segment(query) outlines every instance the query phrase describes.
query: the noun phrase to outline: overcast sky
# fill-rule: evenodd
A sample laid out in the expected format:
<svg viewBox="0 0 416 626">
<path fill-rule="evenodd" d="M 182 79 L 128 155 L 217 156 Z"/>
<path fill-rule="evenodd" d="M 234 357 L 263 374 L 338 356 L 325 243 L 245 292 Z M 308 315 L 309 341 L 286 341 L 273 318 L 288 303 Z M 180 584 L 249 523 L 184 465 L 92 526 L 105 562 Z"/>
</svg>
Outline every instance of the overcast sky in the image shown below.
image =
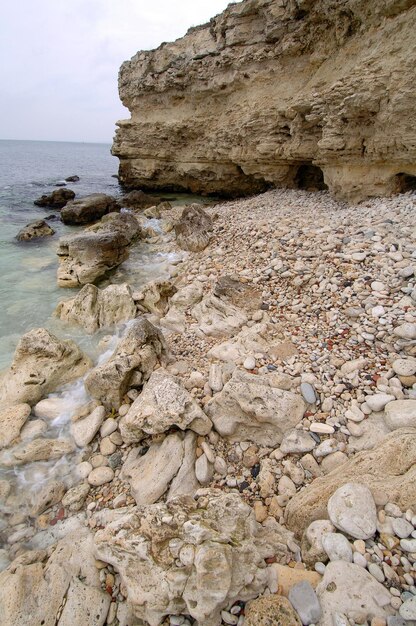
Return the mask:
<svg viewBox="0 0 416 626">
<path fill-rule="evenodd" d="M 129 113 L 119 102 L 117 87 L 117 75 L 120 64 L 141 49 L 152 49 L 164 41 L 171 41 L 183 35 L 189 27 L 204 23 L 228 6 L 228 0 L 6 0 L 0 9 L 0 139 L 27 139 L 112 142 L 115 120 L 129 118 Z"/>
</svg>

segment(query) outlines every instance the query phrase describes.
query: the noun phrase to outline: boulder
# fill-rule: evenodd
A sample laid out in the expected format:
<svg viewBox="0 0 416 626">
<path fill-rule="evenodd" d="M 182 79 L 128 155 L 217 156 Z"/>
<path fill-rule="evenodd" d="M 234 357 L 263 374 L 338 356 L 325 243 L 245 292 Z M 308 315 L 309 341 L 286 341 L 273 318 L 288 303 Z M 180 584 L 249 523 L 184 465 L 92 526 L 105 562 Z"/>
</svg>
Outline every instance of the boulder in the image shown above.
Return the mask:
<svg viewBox="0 0 416 626">
<path fill-rule="evenodd" d="M 59 542 L 50 557 L 46 560 L 46 552 L 41 549 L 23 553 L 0 574 L 0 613 L 4 626 L 32 626 L 36 624 L 68 626 L 80 625 L 104 626 L 112 597 L 102 589 L 98 570 L 95 565 L 92 536 L 86 528 L 80 525 L 78 529 Z"/>
<path fill-rule="evenodd" d="M 248 328 L 244 328 L 234 337 L 224 342 L 213 346 L 208 352 L 208 356 L 225 362 L 230 362 L 242 364 L 248 356 L 258 353 L 267 354 L 270 344 L 270 339 L 268 335 L 268 325 L 264 323 L 260 323 Z"/>
<path fill-rule="evenodd" d="M 262 291 L 259 287 L 253 284 L 240 281 L 237 277 L 228 275 L 226 275 L 219 278 L 218 282 L 215 284 L 213 292 L 215 296 L 224 299 L 236 307 L 252 312 L 259 310 L 263 302 Z"/>
<path fill-rule="evenodd" d="M 55 190 L 49 195 L 45 194 L 33 202 L 36 205 L 42 207 L 57 209 L 60 209 L 66 205 L 68 201 L 75 199 L 75 194 L 72 190 L 65 188 Z"/>
<path fill-rule="evenodd" d="M 84 225 L 99 220 L 106 214 L 117 211 L 118 206 L 114 197 L 105 194 L 97 193 L 69 201 L 61 211 L 61 218 L 64 223 L 70 225 Z"/>
<path fill-rule="evenodd" d="M 177 332 L 183 332 L 186 324 L 186 319 L 185 312 L 202 300 L 203 294 L 203 285 L 198 280 L 177 291 L 169 300 L 169 309 L 165 317 L 160 320 L 160 325 L 168 329 Z"/>
<path fill-rule="evenodd" d="M 86 284 L 78 293 L 75 297 L 65 301 L 60 302 L 55 310 L 55 314 L 62 320 L 74 324 L 81 326 L 85 331 L 91 334 L 102 328 L 107 328 L 136 317 L 137 311 L 135 303 L 132 296 L 131 288 L 128 284 L 116 285 L 110 285 L 102 290 L 91 284 Z"/>
<path fill-rule="evenodd" d="M 335 561 L 328 563 L 322 580 L 317 587 L 316 591 L 322 610 L 322 616 L 319 622 L 319 626 L 333 626 L 335 622 L 333 616 L 337 614 L 350 617 L 354 622 L 363 624 L 374 618 L 381 618 L 385 619 L 394 612 L 390 605 L 391 596 L 388 590 L 361 566 L 343 561 Z"/>
<path fill-rule="evenodd" d="M 277 447 L 281 442 L 285 432 L 296 426 L 303 416 L 306 406 L 304 401 L 300 395 L 278 388 L 278 378 L 272 374 L 266 375 L 255 375 L 236 369 L 231 378 L 224 386 L 223 390 L 212 398 L 207 404 L 205 408 L 207 415 L 212 419 L 215 429 L 225 438 L 232 442 L 241 441 L 252 441 L 257 444 Z"/>
<path fill-rule="evenodd" d="M 31 409 L 30 405 L 23 403 L 0 410 L 0 449 L 9 446 L 19 435 L 22 428 L 30 415 Z"/>
<path fill-rule="evenodd" d="M 179 379 L 172 376 L 165 370 L 159 369 L 152 373 L 142 392 L 131 406 L 128 412 L 120 421 L 120 431 L 125 442 L 139 442 L 147 435 L 151 435 L 163 433 L 174 427 L 184 430 L 189 429 L 200 435 L 206 435 L 211 429 L 212 423 L 189 393 L 182 385 Z"/>
<path fill-rule="evenodd" d="M 134 300 L 139 310 L 161 316 L 166 315 L 169 304 L 169 300 L 177 291 L 176 287 L 171 283 L 173 282 L 166 280 L 168 281 L 154 281 L 146 284 L 140 292 L 136 292 L 133 294 Z"/>
<path fill-rule="evenodd" d="M 256 522 L 252 509 L 236 493 L 225 493 L 220 490 L 204 490 L 197 500 L 187 496 L 180 496 L 167 502 L 137 507 L 127 514 L 96 533 L 95 538 L 97 557 L 115 567 L 120 574 L 131 606 L 136 616 L 154 626 L 161 623 L 166 615 L 190 615 L 201 626 L 219 626 L 221 622 L 221 611 L 238 600 L 243 602 L 256 597 L 265 590 L 268 580 L 268 572 L 264 560 L 269 557 L 284 558 L 287 552 L 285 544 L 291 534 L 275 523 L 266 528 Z"/>
<path fill-rule="evenodd" d="M 160 203 L 160 198 L 155 196 L 151 196 L 140 190 L 135 190 L 123 195 L 118 202 L 120 206 L 129 208 L 134 209 L 145 209 L 156 205 Z"/>
<path fill-rule="evenodd" d="M 0 403 L 2 407 L 24 403 L 34 405 L 44 396 L 66 383 L 73 381 L 83 375 L 92 366 L 89 358 L 83 354 L 76 344 L 70 340 L 61 341 L 45 329 L 39 328 L 30 331 L 21 337 L 16 349 L 11 367 L 6 372 L 0 382 Z"/>
<path fill-rule="evenodd" d="M 59 258 L 59 266 L 57 274 L 58 286 L 63 287 L 78 287 L 93 282 L 122 263 L 129 256 L 128 247 L 132 241 L 139 233 L 139 225 L 136 219 L 129 213 L 112 213 L 105 216 L 99 223 L 85 229 L 82 233 L 60 237 L 57 253 Z"/>
<path fill-rule="evenodd" d="M 18 233 L 16 237 L 17 241 L 28 241 L 33 239 L 51 236 L 56 232 L 43 220 L 38 220 L 29 223 L 22 229 Z"/>
<path fill-rule="evenodd" d="M 138 505 L 153 504 L 167 491 L 169 485 L 180 469 L 184 458 L 184 442 L 180 434 L 176 433 L 167 436 L 162 443 L 153 443 L 145 454 L 141 455 L 142 450 L 138 447 L 132 450 L 123 466 L 121 474 L 122 479 L 129 481 L 132 495 Z"/>
<path fill-rule="evenodd" d="M 108 408 L 119 408 L 125 395 L 131 386 L 139 387 L 150 378 L 151 374 L 156 366 L 165 364 L 167 354 L 165 341 L 159 330 L 144 318 L 139 318 L 130 323 L 126 332 L 112 355 L 107 361 L 91 370 L 85 378 L 85 387 L 90 394 Z"/>
<path fill-rule="evenodd" d="M 198 252 L 204 250 L 211 240 L 212 228 L 212 219 L 197 203 L 189 206 L 185 207 L 179 220 L 174 227 L 176 237 L 176 241 L 179 247 L 186 251 Z"/>
<path fill-rule="evenodd" d="M 192 316 L 197 320 L 199 329 L 204 335 L 216 337 L 230 336 L 235 335 L 248 320 L 247 314 L 241 309 L 236 307 L 231 303 L 212 294 L 208 294 L 203 298 L 201 302 L 194 306 L 191 312 Z"/>
<path fill-rule="evenodd" d="M 327 505 L 328 501 L 338 488 L 347 483 L 358 482 L 368 487 L 376 501 L 378 497 L 386 498 L 404 510 L 412 507 L 416 501 L 416 428 L 403 428 L 390 433 L 372 450 L 360 452 L 348 461 L 325 476 L 317 478 L 292 498 L 286 508 L 286 517 L 288 526 L 300 536 L 305 528 L 313 521 L 319 519 L 328 519 Z"/>
</svg>

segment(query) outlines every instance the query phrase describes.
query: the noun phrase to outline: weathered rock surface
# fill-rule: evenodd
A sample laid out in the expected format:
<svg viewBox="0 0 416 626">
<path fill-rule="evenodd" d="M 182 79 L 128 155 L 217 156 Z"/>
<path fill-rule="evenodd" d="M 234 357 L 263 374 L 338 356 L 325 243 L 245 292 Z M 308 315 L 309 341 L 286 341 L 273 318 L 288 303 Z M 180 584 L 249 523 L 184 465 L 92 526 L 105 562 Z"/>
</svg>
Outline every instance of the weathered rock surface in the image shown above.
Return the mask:
<svg viewBox="0 0 416 626">
<path fill-rule="evenodd" d="M 134 216 L 128 213 L 111 213 L 104 216 L 100 222 L 89 227 L 79 234 L 65 236 L 60 238 L 57 252 L 60 264 L 57 272 L 58 286 L 63 287 L 77 287 L 93 282 L 122 263 L 129 255 L 128 246 L 139 233 L 139 225 Z"/>
<path fill-rule="evenodd" d="M 389 403 L 385 408 L 385 415 L 384 419 L 386 424 L 390 430 L 406 427 L 416 427 L 416 399 L 407 399 L 405 400 L 396 400 Z"/>
<path fill-rule="evenodd" d="M 91 361 L 78 347 L 73 341 L 69 340 L 62 341 L 43 328 L 32 330 L 22 336 L 17 346 L 12 364 L 3 377 L 0 384 L 0 405 L 5 406 L 23 403 L 32 405 L 37 403 L 42 397 L 53 391 L 62 384 L 67 383 L 83 375 L 91 366 Z"/>
<path fill-rule="evenodd" d="M 148 380 L 156 365 L 164 365 L 166 358 L 166 348 L 165 341 L 159 330 L 143 317 L 131 322 L 126 333 L 119 343 L 109 360 L 91 370 L 85 378 L 85 386 L 90 394 L 108 408 L 119 408 L 122 403 L 123 397 L 128 390 L 130 386 L 139 387 Z"/>
<path fill-rule="evenodd" d="M 201 301 L 203 296 L 203 288 L 202 283 L 196 281 L 179 290 L 170 298 L 168 311 L 164 318 L 162 318 L 160 323 L 164 327 L 177 332 L 182 332 L 185 327 L 186 319 L 185 312 Z"/>
<path fill-rule="evenodd" d="M 39 438 L 26 443 L 24 442 L 9 450 L 4 450 L 1 455 L 0 463 L 6 467 L 13 467 L 13 465 L 20 465 L 37 461 L 47 461 L 57 459 L 74 451 L 74 447 L 70 442 L 64 439 L 53 439 Z"/>
<path fill-rule="evenodd" d="M 372 450 L 358 453 L 350 460 L 323 477 L 316 478 L 314 482 L 296 494 L 286 506 L 286 515 L 288 526 L 299 535 L 314 520 L 328 518 L 327 507 L 328 501 L 338 488 L 350 482 L 358 482 L 368 487 L 373 495 L 384 494 L 390 502 L 396 503 L 403 511 L 413 506 L 416 498 L 416 429 L 410 428 L 404 428 L 395 431 L 387 436 Z"/>
<path fill-rule="evenodd" d="M 84 447 L 90 443 L 100 428 L 105 416 L 105 410 L 103 406 L 98 406 L 88 415 L 72 423 L 70 430 L 76 444 L 80 447 Z"/>
<path fill-rule="evenodd" d="M 47 626 L 72 626 L 77 625 L 104 626 L 111 600 L 110 595 L 102 591 L 100 580 L 93 553 L 93 539 L 85 527 L 80 526 L 78 530 L 58 543 L 51 556 L 46 561 L 46 552 L 37 550 L 26 553 L 19 557 L 4 571 L 0 575 L 0 613 L 4 626 L 32 626 L 36 624 Z"/>
<path fill-rule="evenodd" d="M 130 186 L 234 195 L 256 192 L 270 185 L 323 189 L 324 183 L 339 197 L 355 200 L 374 195 L 382 195 L 412 187 L 416 173 L 413 102 L 415 98 L 414 67 L 416 56 L 413 34 L 416 8 L 411 0 L 385 0 L 370 4 L 364 0 L 349 0 L 341 4 L 335 0 L 278 3 L 272 0 L 246 0 L 232 5 L 205 25 L 190 29 L 186 36 L 172 43 L 163 43 L 157 50 L 140 52 L 121 66 L 119 77 L 119 91 L 122 102 L 131 111 L 131 119 L 120 121 L 112 152 L 120 158 L 119 181 Z"/>
<path fill-rule="evenodd" d="M 174 227 L 177 243 L 179 247 L 187 251 L 198 252 L 204 250 L 210 241 L 212 229 L 212 218 L 197 204 L 185 207 L 179 220 Z"/>
<path fill-rule="evenodd" d="M 86 284 L 78 293 L 74 298 L 59 303 L 54 313 L 62 320 L 78 325 L 85 329 L 88 333 L 95 333 L 98 329 L 112 326 L 120 322 L 129 320 L 136 317 L 137 310 L 132 295 L 130 286 L 126 284 L 118 285 L 110 285 L 102 290 L 91 284 Z"/>
<path fill-rule="evenodd" d="M 302 418 L 306 406 L 301 396 L 281 389 L 276 383 L 278 382 L 273 375 L 253 375 L 237 369 L 230 380 L 224 387 L 206 406 L 206 413 L 212 419 L 215 429 L 224 437 L 231 441 L 252 441 L 261 445 L 276 446 L 280 444 L 286 431 L 294 427 Z"/>
<path fill-rule="evenodd" d="M 257 598 L 246 605 L 244 625 L 249 626 L 301 626 L 302 623 L 288 599 L 282 596 L 276 595 L 272 595 Z"/>
<path fill-rule="evenodd" d="M 24 403 L 1 410 L 0 415 L 0 449 L 9 446 L 19 435 L 21 430 L 30 414 L 31 410 L 30 405 Z"/>
<path fill-rule="evenodd" d="M 67 203 L 75 198 L 75 194 L 72 190 L 65 188 L 55 190 L 49 195 L 45 194 L 33 202 L 36 205 L 42 207 L 57 209 L 64 207 Z"/>
<path fill-rule="evenodd" d="M 206 434 L 211 430 L 212 423 L 193 398 L 178 380 L 163 369 L 153 372 L 139 397 L 134 401 L 126 415 L 121 420 L 119 428 L 125 442 L 140 442 L 147 434 L 159 434 L 167 431 L 174 426 L 182 430 L 190 429 L 202 436 Z"/>
<path fill-rule="evenodd" d="M 18 233 L 16 237 L 17 241 L 28 241 L 33 239 L 51 236 L 56 232 L 43 220 L 38 220 L 29 223 L 22 229 Z"/>
<path fill-rule="evenodd" d="M 149 195 L 140 190 L 135 190 L 123 195 L 118 201 L 121 206 L 133 209 L 145 209 L 157 205 L 160 201 L 159 197 Z"/>
<path fill-rule="evenodd" d="M 290 537 L 277 523 L 266 529 L 255 521 L 253 512 L 238 494 L 227 494 L 217 490 L 208 490 L 196 501 L 186 495 L 163 503 L 140 507 L 101 530 L 95 536 L 97 557 L 110 563 L 119 571 L 128 596 L 128 601 L 137 617 L 157 626 L 165 615 L 190 615 L 202 626 L 218 626 L 221 622 L 221 610 L 235 601 L 254 598 L 266 588 L 268 576 L 264 559 L 270 556 L 282 556 L 285 552 L 284 542 Z"/>
<path fill-rule="evenodd" d="M 141 291 L 133 293 L 134 300 L 139 310 L 152 313 L 159 316 L 163 316 L 167 313 L 169 304 L 169 299 L 176 294 L 177 290 L 170 280 L 165 281 L 154 281 L 147 283 Z"/>
<path fill-rule="evenodd" d="M 105 215 L 112 212 L 117 211 L 118 206 L 114 197 L 105 194 L 97 193 L 69 201 L 61 211 L 61 218 L 64 223 L 70 225 L 84 225 L 99 220 Z"/>
<path fill-rule="evenodd" d="M 242 326 L 248 321 L 248 315 L 241 309 L 236 307 L 225 299 L 219 298 L 212 293 L 205 296 L 200 303 L 196 304 L 192 310 L 192 316 L 197 320 L 200 331 L 207 336 L 218 337 L 231 336 L 237 333 Z"/>
</svg>

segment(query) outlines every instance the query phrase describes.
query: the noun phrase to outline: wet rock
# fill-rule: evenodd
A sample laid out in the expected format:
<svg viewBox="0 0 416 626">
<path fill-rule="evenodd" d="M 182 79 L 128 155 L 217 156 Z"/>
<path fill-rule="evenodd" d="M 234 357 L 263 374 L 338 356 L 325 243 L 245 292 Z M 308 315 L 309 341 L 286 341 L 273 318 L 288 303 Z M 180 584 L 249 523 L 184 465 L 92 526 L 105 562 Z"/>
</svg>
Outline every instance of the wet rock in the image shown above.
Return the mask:
<svg viewBox="0 0 416 626">
<path fill-rule="evenodd" d="M 82 233 L 60 237 L 57 253 L 59 260 L 59 266 L 57 274 L 58 286 L 71 288 L 94 282 L 127 259 L 129 255 L 128 246 L 139 233 L 139 225 L 136 219 L 130 213 L 110 213 L 102 218 L 100 222 L 85 229 Z"/>
<path fill-rule="evenodd" d="M 75 198 L 75 193 L 69 189 L 66 188 L 54 190 L 50 195 L 45 194 L 33 202 L 35 205 L 48 208 L 59 209 L 65 206 L 67 202 Z"/>
<path fill-rule="evenodd" d="M 36 495 L 34 503 L 31 509 L 31 516 L 34 517 L 51 507 L 60 502 L 65 493 L 65 486 L 61 481 L 53 480 L 45 484 Z"/>
<path fill-rule="evenodd" d="M 314 519 L 327 519 L 327 504 L 329 499 L 339 487 L 349 482 L 358 482 L 368 487 L 373 495 L 386 494 L 389 501 L 399 505 L 402 510 L 412 507 L 416 497 L 416 429 L 407 428 L 397 430 L 387 436 L 372 450 L 358 453 L 346 463 L 326 476 L 318 478 L 311 484 L 294 496 L 286 507 L 286 518 L 289 527 L 300 534 Z"/>
<path fill-rule="evenodd" d="M 201 435 L 206 435 L 211 429 L 212 423 L 192 397 L 181 384 L 179 379 L 172 376 L 165 370 L 159 369 L 152 373 L 141 394 L 134 402 L 127 413 L 120 421 L 120 431 L 125 442 L 139 442 L 146 436 L 165 432 L 175 425 L 182 430 L 190 429 Z"/>
<path fill-rule="evenodd" d="M 46 419 L 52 421 L 55 419 L 67 409 L 68 409 L 68 405 L 67 401 L 63 398 L 57 397 L 49 397 L 39 401 L 34 407 L 33 411 L 36 417 L 42 419 Z"/>
<path fill-rule="evenodd" d="M 86 284 L 78 293 L 74 298 L 59 303 L 55 311 L 55 313 L 61 320 L 78 325 L 85 329 L 89 333 L 93 333 L 102 328 L 107 328 L 119 323 L 135 318 L 137 313 L 136 305 L 133 299 L 130 286 L 126 284 L 116 285 L 110 285 L 104 289 L 100 289 L 91 284 Z"/>
<path fill-rule="evenodd" d="M 71 175 L 65 178 L 65 182 L 78 182 L 80 179 L 81 178 L 77 175 Z"/>
<path fill-rule="evenodd" d="M 282 440 L 285 432 L 295 426 L 302 419 L 305 408 L 305 404 L 301 396 L 281 389 L 273 384 L 274 380 L 272 375 L 253 375 L 240 370 L 235 370 L 231 379 L 224 387 L 206 406 L 206 412 L 211 418 L 217 431 L 224 437 L 231 441 L 252 441 L 260 445 L 277 446 Z"/>
<path fill-rule="evenodd" d="M 58 387 L 83 375 L 92 366 L 89 358 L 85 356 L 74 342 L 70 340 L 61 341 L 45 329 L 40 328 L 32 330 L 22 336 L 17 346 L 12 364 L 3 377 L 0 384 L 0 402 L 2 406 L 7 406 L 20 403 L 35 404 L 44 396 L 53 391 Z"/>
<path fill-rule="evenodd" d="M 39 438 L 29 442 L 20 444 L 9 450 L 7 455 L 3 454 L 0 459 L 0 463 L 7 467 L 11 467 L 14 465 L 20 465 L 37 461 L 47 461 L 57 459 L 74 451 L 74 447 L 71 443 L 63 439 L 53 439 Z"/>
<path fill-rule="evenodd" d="M 99 406 L 93 410 L 91 414 L 72 423 L 70 430 L 75 442 L 78 447 L 84 447 L 91 442 L 100 428 L 105 416 L 105 409 L 103 406 Z"/>
<path fill-rule="evenodd" d="M 5 409 L 0 412 L 0 449 L 9 446 L 19 435 L 21 430 L 30 414 L 31 410 L 30 405 L 26 404 L 18 404 L 18 405 Z"/>
<path fill-rule="evenodd" d="M 85 386 L 89 393 L 95 398 L 100 401 L 108 408 L 119 408 L 123 403 L 123 398 L 131 385 L 134 376 L 142 382 L 134 383 L 135 388 L 148 380 L 156 365 L 165 365 L 167 355 L 165 340 L 157 328 L 144 318 L 140 318 L 133 321 L 128 327 L 127 331 L 120 341 L 112 356 L 104 363 L 91 370 L 85 378 Z"/>
<path fill-rule="evenodd" d="M 110 524 L 95 535 L 97 557 L 113 565 L 119 571 L 125 585 L 130 604 L 137 618 L 159 624 L 166 615 L 189 615 L 205 626 L 217 626 L 221 620 L 221 611 L 239 600 L 245 601 L 259 595 L 267 585 L 268 573 L 263 560 L 272 555 L 284 555 L 287 549 L 282 545 L 287 537 L 286 531 L 276 523 L 267 529 L 255 522 L 253 511 L 237 494 L 226 494 L 219 490 L 205 490 L 196 502 L 187 495 L 162 503 L 137 507 L 120 519 Z M 187 565 L 178 566 L 176 561 L 184 546 L 194 546 L 194 558 L 186 561 Z"/>
<path fill-rule="evenodd" d="M 284 596 L 271 595 L 260 597 L 248 603 L 245 608 L 245 615 L 244 626 L 269 626 L 273 623 L 273 626 L 301 626 L 302 622 L 289 601 Z"/>
<path fill-rule="evenodd" d="M 212 230 L 212 218 L 197 204 L 185 207 L 179 220 L 174 227 L 177 242 L 178 246 L 184 250 L 195 252 L 203 251 L 210 242 Z"/>
<path fill-rule="evenodd" d="M 51 236 L 55 234 L 55 231 L 48 225 L 46 221 L 42 220 L 38 220 L 28 223 L 24 228 L 20 230 L 16 236 L 17 241 L 27 241 L 40 238 Z"/>
<path fill-rule="evenodd" d="M 64 223 L 70 225 L 84 225 L 99 220 L 106 214 L 117 211 L 117 203 L 114 197 L 104 194 L 97 193 L 69 201 L 61 211 L 61 218 Z"/>
</svg>

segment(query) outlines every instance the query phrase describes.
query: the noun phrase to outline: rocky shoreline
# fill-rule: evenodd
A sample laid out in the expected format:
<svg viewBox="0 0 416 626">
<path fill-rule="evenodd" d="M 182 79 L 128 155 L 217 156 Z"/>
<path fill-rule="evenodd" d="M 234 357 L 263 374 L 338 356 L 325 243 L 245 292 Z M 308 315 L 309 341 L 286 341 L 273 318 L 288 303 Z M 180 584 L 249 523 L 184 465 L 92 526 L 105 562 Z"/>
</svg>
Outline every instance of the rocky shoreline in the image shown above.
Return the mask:
<svg viewBox="0 0 416 626">
<path fill-rule="evenodd" d="M 38 467 L 55 460 L 57 467 L 72 466 L 72 483 L 56 474 L 37 491 L 28 511 L 19 508 L 15 484 L 6 478 L 0 481 L 1 508 L 0 611 L 7 626 L 50 624 L 212 626 L 285 624 L 400 626 L 416 624 L 416 255 L 414 221 L 416 197 L 413 192 L 350 206 L 331 198 L 327 192 L 276 190 L 246 199 L 205 206 L 175 207 L 165 204 L 104 216 L 95 225 L 60 242 L 58 279 L 63 287 L 62 266 L 83 289 L 56 309 L 64 325 L 78 325 L 91 334 L 119 328 L 118 342 L 109 334 L 100 340 L 106 352 L 94 366 L 74 342 L 62 341 L 41 328 L 22 336 L 11 367 L 0 380 L 1 465 L 5 468 Z M 124 261 L 137 240 L 153 249 L 177 255 L 168 280 L 153 281 L 136 292 L 128 285 L 113 284 L 110 270 Z M 81 392 L 69 406 L 58 390 L 80 377 Z"/>
</svg>

